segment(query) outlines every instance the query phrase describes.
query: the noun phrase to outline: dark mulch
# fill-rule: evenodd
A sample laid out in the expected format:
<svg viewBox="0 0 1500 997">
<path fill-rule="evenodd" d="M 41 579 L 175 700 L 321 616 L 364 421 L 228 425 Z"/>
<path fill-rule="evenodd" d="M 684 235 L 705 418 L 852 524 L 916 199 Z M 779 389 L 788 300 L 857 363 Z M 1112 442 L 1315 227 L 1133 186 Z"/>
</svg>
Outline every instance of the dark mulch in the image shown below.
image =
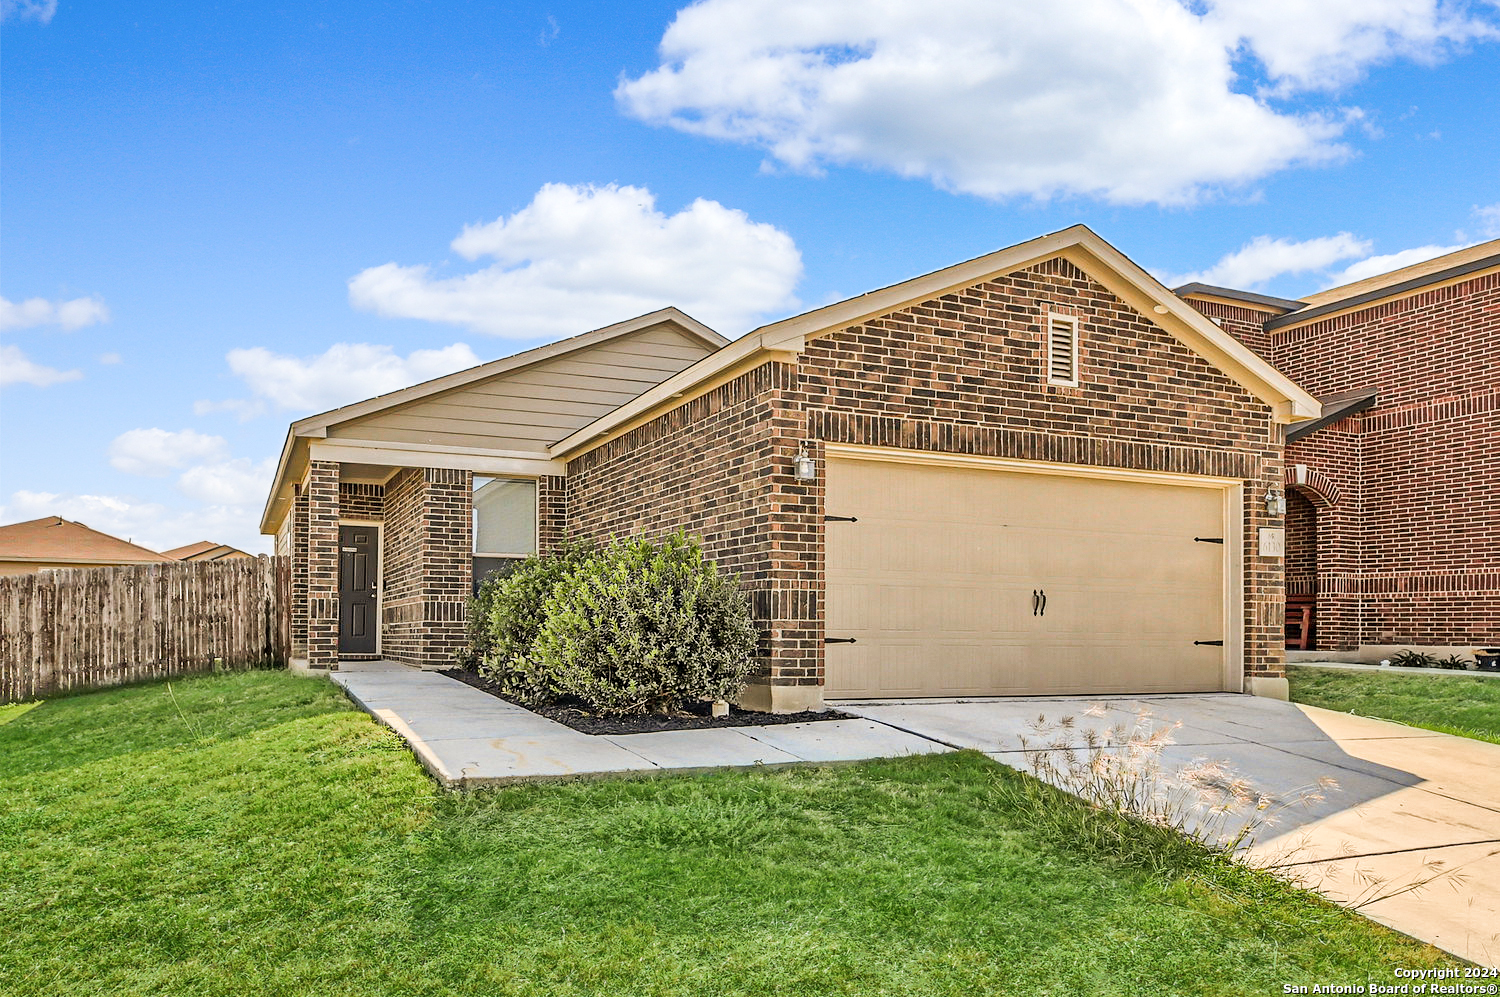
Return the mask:
<svg viewBox="0 0 1500 997">
<path fill-rule="evenodd" d="M 551 706 L 528 707 L 531 711 L 584 733 L 594 735 L 617 735 L 655 732 L 659 731 L 771 725 L 843 719 L 851 719 L 850 715 L 833 710 L 780 714 L 743 710 L 731 705 L 728 716 L 715 718 L 710 715 L 711 704 L 707 702 L 691 703 L 683 713 L 675 715 L 652 714 L 632 716 L 601 716 L 589 712 L 576 702 L 564 701 Z M 472 672 L 461 669 L 449 669 L 441 673 L 501 699 L 493 683 Z"/>
</svg>

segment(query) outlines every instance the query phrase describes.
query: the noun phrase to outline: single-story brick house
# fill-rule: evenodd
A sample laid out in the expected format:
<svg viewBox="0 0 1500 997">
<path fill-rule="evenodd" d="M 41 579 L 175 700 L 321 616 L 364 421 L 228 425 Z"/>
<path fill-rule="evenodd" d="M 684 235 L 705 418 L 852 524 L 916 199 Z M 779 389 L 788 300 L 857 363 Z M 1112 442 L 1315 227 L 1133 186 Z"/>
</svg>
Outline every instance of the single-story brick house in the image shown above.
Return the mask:
<svg viewBox="0 0 1500 997">
<path fill-rule="evenodd" d="M 313 667 L 336 668 L 341 657 L 377 655 L 426 667 L 444 667 L 461 641 L 466 598 L 491 561 L 551 547 L 562 539 L 687 530 L 742 580 L 763 633 L 761 668 L 741 702 L 777 712 L 815 707 L 825 698 L 1232 690 L 1284 696 L 1281 495 L 1285 427 L 1323 414 L 1320 403 L 1270 363 L 1089 230 L 1078 226 L 760 328 L 731 343 L 671 308 L 292 424 L 261 526 L 294 561 L 293 655 Z"/>
<path fill-rule="evenodd" d="M 1325 651 L 1366 651 L 1366 659 L 1387 655 L 1389 646 L 1500 647 L 1500 239 L 1293 301 L 1196 283 L 1176 292 L 1323 401 L 1323 416 L 1288 429 L 1285 478 L 1288 493 L 1286 590 L 1289 607 L 1307 607 L 1306 639 L 1292 645 Z"/>
</svg>

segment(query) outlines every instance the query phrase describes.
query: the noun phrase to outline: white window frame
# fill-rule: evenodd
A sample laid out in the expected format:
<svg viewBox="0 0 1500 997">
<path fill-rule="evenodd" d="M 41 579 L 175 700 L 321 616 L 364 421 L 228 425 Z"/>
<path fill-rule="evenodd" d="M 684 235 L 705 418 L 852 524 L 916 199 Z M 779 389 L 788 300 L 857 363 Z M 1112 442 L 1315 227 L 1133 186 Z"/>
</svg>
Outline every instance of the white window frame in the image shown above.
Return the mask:
<svg viewBox="0 0 1500 997">
<path fill-rule="evenodd" d="M 525 481 L 533 484 L 533 553 L 540 552 L 540 479 L 522 476 L 508 475 L 480 474 L 476 473 L 472 476 L 476 484 L 471 487 L 471 547 L 475 548 L 472 552 L 473 558 L 508 558 L 523 559 L 533 554 L 511 552 L 485 552 L 477 550 L 477 541 L 479 533 L 477 520 L 478 512 L 477 506 L 473 502 L 473 496 L 478 490 L 477 482 L 501 480 L 506 481 Z"/>
<path fill-rule="evenodd" d="M 1080 321 L 1078 316 L 1055 312 L 1047 312 L 1043 329 L 1047 383 L 1060 386 L 1078 386 L 1080 382 L 1080 346 L 1081 338 Z M 1054 343 L 1053 332 L 1054 322 L 1071 326 L 1071 337 L 1072 355 L 1070 361 L 1071 379 L 1064 379 L 1053 376 L 1053 347 Z"/>
</svg>

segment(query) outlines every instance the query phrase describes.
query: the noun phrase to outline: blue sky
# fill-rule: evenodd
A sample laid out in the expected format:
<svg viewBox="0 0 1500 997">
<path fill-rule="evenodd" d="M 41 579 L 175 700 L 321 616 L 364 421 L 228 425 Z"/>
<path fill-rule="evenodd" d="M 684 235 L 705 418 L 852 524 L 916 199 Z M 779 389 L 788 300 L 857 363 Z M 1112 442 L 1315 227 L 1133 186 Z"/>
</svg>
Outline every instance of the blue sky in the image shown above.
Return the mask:
<svg viewBox="0 0 1500 997">
<path fill-rule="evenodd" d="M 1500 234 L 1500 10 L 1492 3 L 1107 0 L 1048 5 L 972 0 L 951 3 L 713 0 L 696 5 L 309 3 L 296 5 L 82 4 L 3 0 L 3 269 L 0 273 L 0 523 L 57 513 L 162 549 L 206 538 L 264 551 L 256 530 L 270 468 L 291 419 L 673 303 L 729 334 L 1083 221 L 1164 280 L 1203 279 L 1293 297 Z"/>
</svg>

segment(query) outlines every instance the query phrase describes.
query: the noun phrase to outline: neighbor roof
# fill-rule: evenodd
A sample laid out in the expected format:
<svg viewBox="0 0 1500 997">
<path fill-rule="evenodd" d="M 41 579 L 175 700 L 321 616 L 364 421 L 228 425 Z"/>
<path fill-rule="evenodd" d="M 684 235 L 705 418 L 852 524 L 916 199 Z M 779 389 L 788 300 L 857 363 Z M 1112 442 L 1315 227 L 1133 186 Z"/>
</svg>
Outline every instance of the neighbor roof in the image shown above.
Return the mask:
<svg viewBox="0 0 1500 997">
<path fill-rule="evenodd" d="M 1399 296 L 1414 293 L 1430 286 L 1463 279 L 1480 272 L 1500 267 L 1500 238 L 1427 261 L 1350 284 L 1330 289 L 1307 297 L 1308 307 L 1297 312 L 1280 316 L 1267 322 L 1267 330 L 1299 325 Z"/>
<path fill-rule="evenodd" d="M 1382 274 L 1308 295 L 1303 300 L 1308 306 L 1320 306 L 1376 291 L 1392 290 L 1392 286 L 1417 279 L 1428 278 L 1443 279 L 1438 276 L 1441 272 L 1468 264 L 1484 261 L 1491 265 L 1500 262 L 1500 239 L 1495 239 L 1451 253 Z"/>
<path fill-rule="evenodd" d="M 171 562 L 176 559 L 93 529 L 81 523 L 51 516 L 0 527 L 0 560 L 66 564 Z"/>
<path fill-rule="evenodd" d="M 1294 311 L 1305 307 L 1305 302 L 1299 300 L 1287 299 L 1224 287 L 1195 282 L 1174 288 L 1173 292 L 1183 298 L 1193 297 L 1216 298 L 1257 306 L 1268 306 L 1282 313 Z"/>
<path fill-rule="evenodd" d="M 1147 318 L 1151 319 L 1271 407 L 1278 421 L 1288 423 L 1318 417 L 1322 409 L 1317 400 L 1150 275 L 1086 226 L 1075 226 L 876 291 L 830 305 L 762 327 L 664 381 L 623 406 L 569 435 L 549 449 L 555 459 L 570 459 L 676 405 L 689 393 L 699 393 L 738 371 L 749 369 L 776 355 L 800 354 L 807 339 L 834 333 L 883 314 L 1060 256 L 1069 260 Z"/>
<path fill-rule="evenodd" d="M 165 556 L 184 561 L 211 561 L 229 558 L 250 558 L 254 556 L 231 546 L 210 541 L 202 541 L 163 552 Z"/>
</svg>

